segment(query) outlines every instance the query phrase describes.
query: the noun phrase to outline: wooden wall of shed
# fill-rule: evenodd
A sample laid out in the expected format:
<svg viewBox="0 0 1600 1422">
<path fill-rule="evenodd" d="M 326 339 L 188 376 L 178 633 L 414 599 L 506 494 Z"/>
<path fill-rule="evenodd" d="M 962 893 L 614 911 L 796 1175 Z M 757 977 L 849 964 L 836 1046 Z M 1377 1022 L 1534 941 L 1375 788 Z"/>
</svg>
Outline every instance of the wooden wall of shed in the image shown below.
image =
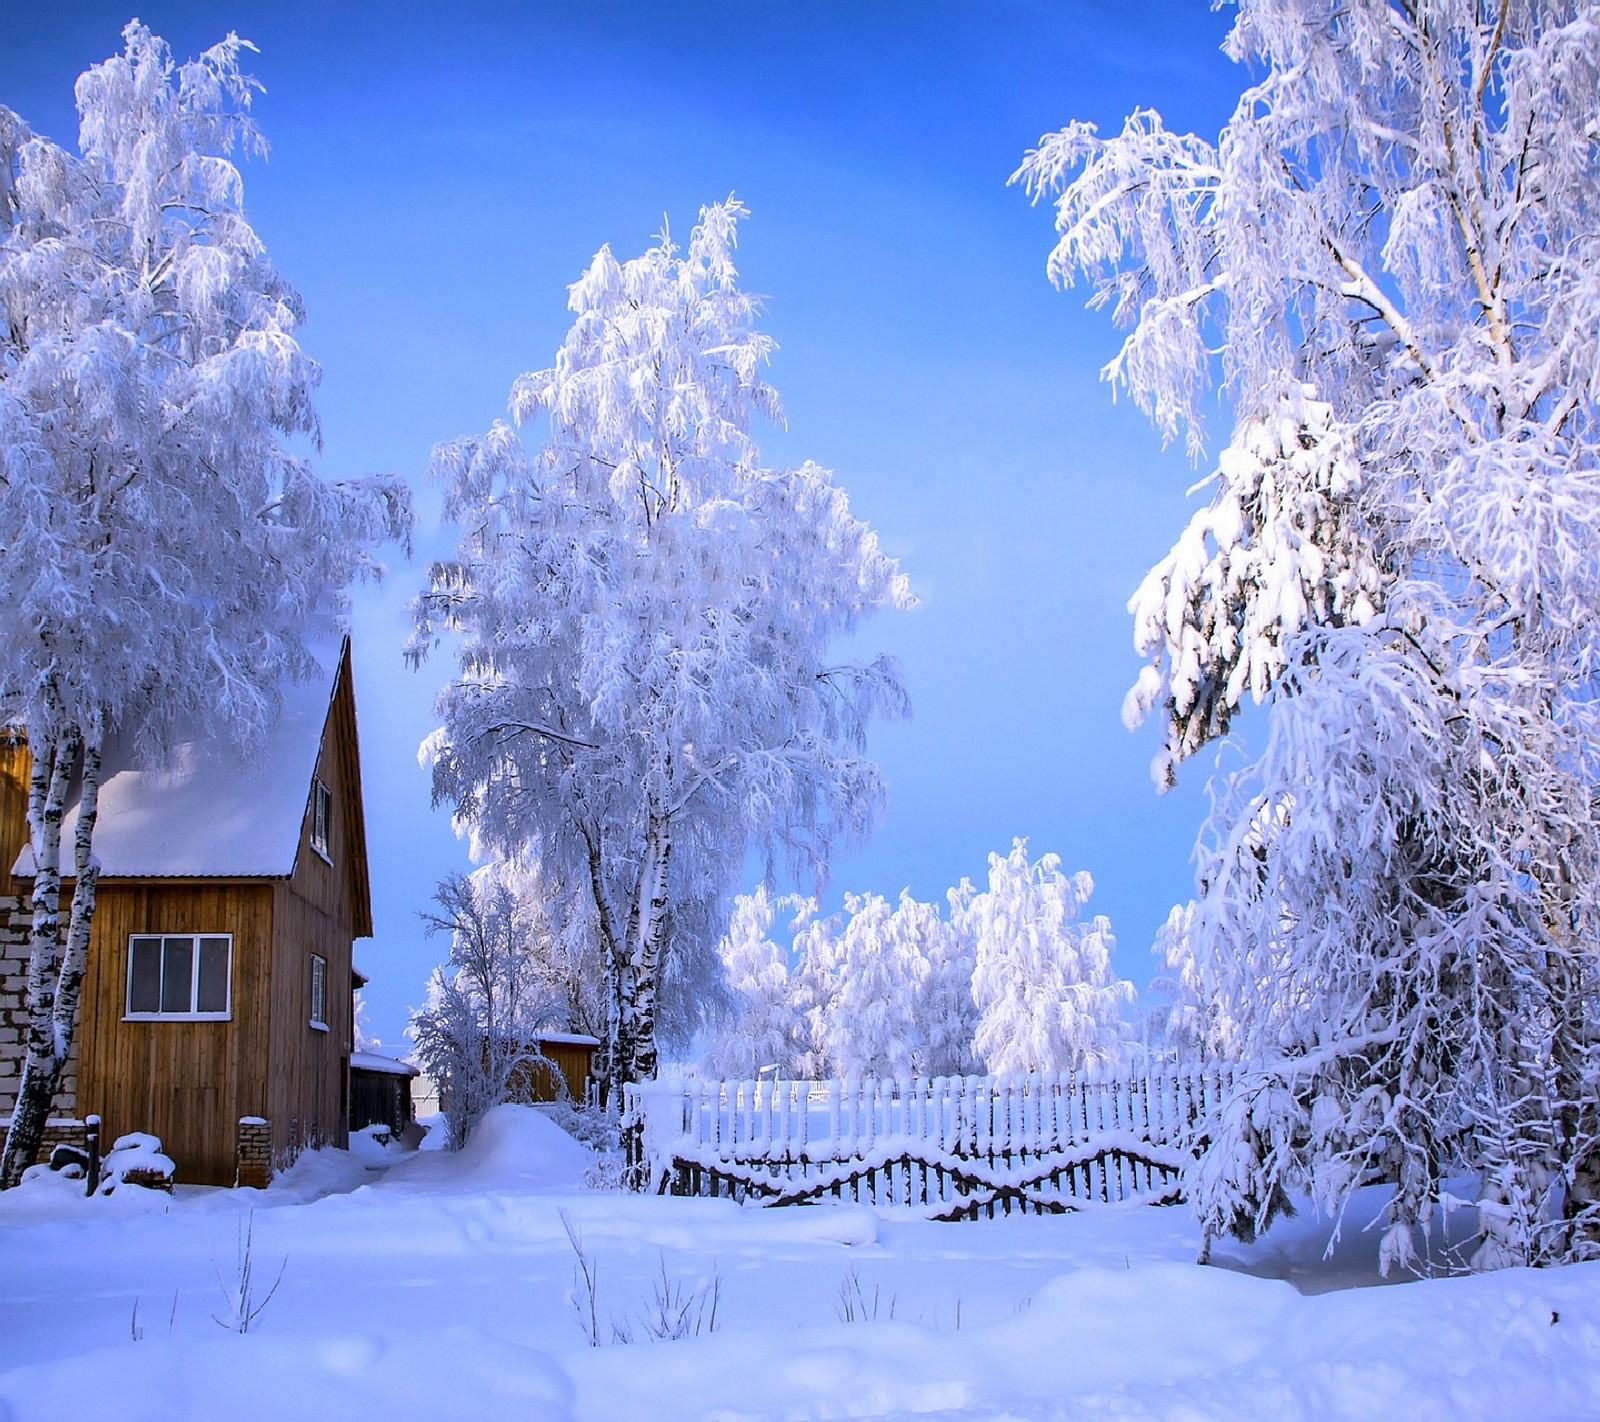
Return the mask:
<svg viewBox="0 0 1600 1422">
<path fill-rule="evenodd" d="M 509 1100 L 527 1103 L 552 1102 L 565 1097 L 581 1105 L 586 1095 L 593 1047 L 574 1044 L 546 1043 L 541 1046 L 542 1053 L 555 1068 L 537 1060 L 525 1060 L 514 1066 L 508 1085 Z"/>
<path fill-rule="evenodd" d="M 266 1036 L 273 912 L 273 886 L 264 882 L 213 880 L 131 881 L 106 879 L 100 884 L 80 1008 L 78 1112 L 100 1114 L 106 1143 L 133 1130 L 158 1135 L 184 1183 L 233 1184 L 237 1122 L 241 1115 L 266 1114 Z M 147 933 L 231 933 L 231 1020 L 219 1022 L 125 1021 L 129 937 Z"/>
<path fill-rule="evenodd" d="M 348 1061 L 353 1039 L 353 1004 L 350 990 L 355 889 L 351 866 L 351 817 L 341 741 L 348 731 L 338 715 L 330 717 L 315 773 L 332 792 L 327 861 L 312 847 L 310 805 L 303 819 L 293 875 L 275 886 L 270 1058 L 271 1099 L 262 1114 L 272 1121 L 274 1164 L 280 1168 L 301 1150 L 323 1144 L 348 1145 Z M 327 1031 L 311 1026 L 311 955 L 326 959 L 325 1000 Z"/>
</svg>

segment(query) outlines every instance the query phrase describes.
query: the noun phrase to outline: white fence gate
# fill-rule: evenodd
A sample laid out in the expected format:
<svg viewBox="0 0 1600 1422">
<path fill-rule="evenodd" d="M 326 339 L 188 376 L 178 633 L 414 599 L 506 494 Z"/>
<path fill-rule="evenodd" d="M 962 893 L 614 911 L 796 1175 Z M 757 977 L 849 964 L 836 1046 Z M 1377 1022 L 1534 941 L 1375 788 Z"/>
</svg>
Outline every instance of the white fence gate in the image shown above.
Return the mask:
<svg viewBox="0 0 1600 1422">
<path fill-rule="evenodd" d="M 1127 1201 L 1175 1202 L 1195 1122 L 1219 1100 L 1232 1075 L 1224 1068 L 1208 1067 L 1112 1078 L 1080 1073 L 894 1081 L 687 1081 L 629 1086 L 624 1108 L 638 1149 L 641 1180 L 662 1194 L 725 1196 L 761 1206 L 848 1199 L 883 1207 L 901 1207 L 938 1220 L 1017 1212 L 1056 1212 Z"/>
</svg>

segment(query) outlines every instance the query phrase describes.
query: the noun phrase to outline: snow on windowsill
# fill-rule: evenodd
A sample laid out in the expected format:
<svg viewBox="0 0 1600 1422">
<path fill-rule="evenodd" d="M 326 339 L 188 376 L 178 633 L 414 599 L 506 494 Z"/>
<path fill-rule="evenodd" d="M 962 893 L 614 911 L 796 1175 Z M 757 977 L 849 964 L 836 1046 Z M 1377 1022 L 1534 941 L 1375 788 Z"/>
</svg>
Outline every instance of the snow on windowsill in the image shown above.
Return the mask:
<svg viewBox="0 0 1600 1422">
<path fill-rule="evenodd" d="M 326 1033 L 330 1031 L 329 1024 L 318 1022 L 313 1020 L 308 1023 L 311 1030 Z"/>
</svg>

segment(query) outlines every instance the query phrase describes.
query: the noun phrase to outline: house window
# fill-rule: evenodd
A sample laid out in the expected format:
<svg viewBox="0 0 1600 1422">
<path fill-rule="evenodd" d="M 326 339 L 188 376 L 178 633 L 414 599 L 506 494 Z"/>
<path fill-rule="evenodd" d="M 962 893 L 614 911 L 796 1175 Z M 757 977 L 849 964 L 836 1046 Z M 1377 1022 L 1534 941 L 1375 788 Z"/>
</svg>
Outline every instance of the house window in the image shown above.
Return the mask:
<svg viewBox="0 0 1600 1422">
<path fill-rule="evenodd" d="M 231 1009 L 231 935 L 178 935 L 132 935 L 129 940 L 127 999 L 127 1018 L 133 1020 L 228 1020 Z"/>
<path fill-rule="evenodd" d="M 327 963 L 325 957 L 312 953 L 310 960 L 311 967 L 310 986 L 310 1025 L 314 1028 L 324 1031 L 328 1030 L 326 1010 L 326 989 Z"/>
<path fill-rule="evenodd" d="M 325 859 L 331 862 L 330 847 L 331 793 L 326 785 L 318 778 L 314 778 L 312 790 L 311 825 L 311 843 L 314 850 Z"/>
</svg>

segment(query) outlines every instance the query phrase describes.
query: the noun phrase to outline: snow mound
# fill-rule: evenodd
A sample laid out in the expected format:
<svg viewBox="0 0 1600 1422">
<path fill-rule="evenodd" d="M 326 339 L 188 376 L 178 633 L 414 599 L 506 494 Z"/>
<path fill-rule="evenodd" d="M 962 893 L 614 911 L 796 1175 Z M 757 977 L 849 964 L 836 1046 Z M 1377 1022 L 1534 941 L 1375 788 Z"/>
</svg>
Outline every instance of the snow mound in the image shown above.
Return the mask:
<svg viewBox="0 0 1600 1422">
<path fill-rule="evenodd" d="M 110 1196 L 124 1187 L 139 1187 L 171 1192 L 175 1174 L 175 1164 L 162 1150 L 162 1142 L 153 1135 L 136 1132 L 118 1137 L 102 1164 L 103 1178 L 98 1188 L 101 1195 Z"/>
<path fill-rule="evenodd" d="M 483 1117 L 460 1152 L 422 1152 L 388 1170 L 385 1183 L 486 1189 L 543 1190 L 570 1190 L 578 1187 L 595 1154 L 568 1135 L 534 1107 L 507 1103 L 494 1107 Z"/>
<path fill-rule="evenodd" d="M 359 1154 L 335 1147 L 323 1147 L 302 1152 L 287 1169 L 277 1172 L 267 1190 L 268 1199 L 274 1204 L 309 1203 L 330 1195 L 349 1193 L 370 1182 L 374 1177 Z"/>
<path fill-rule="evenodd" d="M 414 1152 L 402 1144 L 386 1124 L 378 1123 L 349 1133 L 349 1153 L 369 1169 L 386 1169 Z"/>
</svg>

